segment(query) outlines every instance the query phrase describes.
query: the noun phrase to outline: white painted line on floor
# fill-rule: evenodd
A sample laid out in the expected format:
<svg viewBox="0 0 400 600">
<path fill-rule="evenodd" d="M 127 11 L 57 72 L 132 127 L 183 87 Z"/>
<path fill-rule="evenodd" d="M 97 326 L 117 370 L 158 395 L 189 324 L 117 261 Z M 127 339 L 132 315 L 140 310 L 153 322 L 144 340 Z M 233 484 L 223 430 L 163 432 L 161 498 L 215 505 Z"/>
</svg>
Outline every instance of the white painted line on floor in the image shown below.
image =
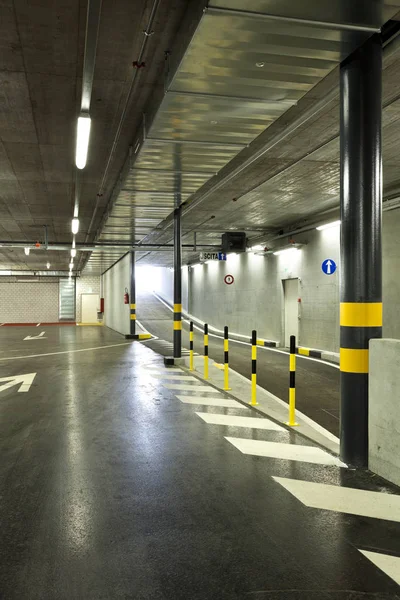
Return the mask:
<svg viewBox="0 0 400 600">
<path fill-rule="evenodd" d="M 359 551 L 374 564 L 398 584 L 400 585 L 400 557 L 385 554 L 369 551 L 365 551 L 360 549 Z"/>
<path fill-rule="evenodd" d="M 183 374 L 186 372 L 179 368 L 164 367 L 160 366 L 149 366 L 145 368 L 150 372 L 153 370 L 160 373 L 168 373 L 170 372 L 175 373 L 179 373 Z"/>
<path fill-rule="evenodd" d="M 40 323 L 39 323 L 35 326 L 38 327 L 42 324 Z"/>
<path fill-rule="evenodd" d="M 400 522 L 400 496 L 398 495 L 384 493 L 337 486 L 303 481 L 286 478 L 274 477 L 272 478 L 279 483 L 305 505 L 309 507 L 367 517 L 387 520 L 391 521 Z"/>
<path fill-rule="evenodd" d="M 8 382 L 0 386 L 0 392 L 4 391 L 16 385 L 20 385 L 18 392 L 28 392 L 31 386 L 36 375 L 36 373 L 29 373 L 27 374 L 19 375 L 0 378 L 0 382 Z"/>
<path fill-rule="evenodd" d="M 321 449 L 313 446 L 306 446 L 294 444 L 290 444 L 273 442 L 243 438 L 229 437 L 224 437 L 244 454 L 287 460 L 291 460 L 317 464 L 332 465 L 342 467 L 347 467 L 340 460 Z"/>
<path fill-rule="evenodd" d="M 200 392 L 209 393 L 219 394 L 219 392 L 213 388 L 209 386 L 203 385 L 187 384 L 171 383 L 166 383 L 162 384 L 168 389 L 175 390 L 175 389 L 180 390 Z"/>
<path fill-rule="evenodd" d="M 23 341 L 27 340 L 40 339 L 48 339 L 43 337 L 45 333 L 45 331 L 42 331 L 39 335 L 35 336 L 29 336 L 29 335 L 24 338 L 23 337 Z"/>
<path fill-rule="evenodd" d="M 199 380 L 194 377 L 190 376 L 183 375 L 183 371 L 182 374 L 176 373 L 177 374 L 159 373 L 150 373 L 151 376 L 158 379 L 173 379 L 181 381 L 191 381 L 198 382 Z"/>
<path fill-rule="evenodd" d="M 208 413 L 196 412 L 199 417 L 203 419 L 206 423 L 211 424 L 227 426 L 252 428 L 278 431 L 283 432 L 287 431 L 281 426 L 266 418 L 247 417 Z"/>
<path fill-rule="evenodd" d="M 185 396 L 177 395 L 177 398 L 182 402 L 187 404 L 200 405 L 204 405 L 220 407 L 231 408 L 241 408 L 246 410 L 250 410 L 248 408 L 233 400 L 222 398 L 214 398 L 208 397 L 208 398 L 197 396 Z"/>
<path fill-rule="evenodd" d="M 13 360 L 22 359 L 51 356 L 56 355 L 67 354 L 97 350 L 110 348 L 129 345 L 132 345 L 132 342 L 126 342 L 124 343 L 116 344 L 104 346 L 87 348 L 74 350 L 62 351 L 55 352 L 49 353 L 43 353 L 31 355 L 23 355 L 14 357 L 0 358 L 0 361 L 9 361 Z"/>
</svg>

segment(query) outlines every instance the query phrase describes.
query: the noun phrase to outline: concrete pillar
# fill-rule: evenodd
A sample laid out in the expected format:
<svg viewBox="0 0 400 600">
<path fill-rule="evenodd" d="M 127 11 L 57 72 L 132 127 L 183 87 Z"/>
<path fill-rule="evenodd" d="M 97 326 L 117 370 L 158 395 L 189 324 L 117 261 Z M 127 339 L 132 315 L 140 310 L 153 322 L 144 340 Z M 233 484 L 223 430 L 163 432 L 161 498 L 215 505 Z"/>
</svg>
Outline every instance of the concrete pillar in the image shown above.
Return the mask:
<svg viewBox="0 0 400 600">
<path fill-rule="evenodd" d="M 136 333 L 136 293 L 135 270 L 135 252 L 131 252 L 130 275 L 130 334 L 133 335 Z"/>
<path fill-rule="evenodd" d="M 181 319 L 182 303 L 182 273 L 181 268 L 182 260 L 181 237 L 181 208 L 180 206 L 174 209 L 174 297 L 173 346 L 174 344 L 173 353 L 174 358 L 181 358 L 181 348 L 182 344 L 181 340 L 182 334 L 182 323 Z"/>
<path fill-rule="evenodd" d="M 341 158 L 341 191 L 340 195 L 341 215 L 340 314 L 341 413 L 340 430 L 341 457 L 344 462 L 356 466 L 368 466 L 368 346 L 370 338 L 379 338 L 382 334 L 382 251 L 381 247 L 382 177 L 381 136 L 382 94 L 382 47 L 379 35 L 374 35 L 341 65 L 340 74 L 341 121 L 340 126 Z"/>
</svg>

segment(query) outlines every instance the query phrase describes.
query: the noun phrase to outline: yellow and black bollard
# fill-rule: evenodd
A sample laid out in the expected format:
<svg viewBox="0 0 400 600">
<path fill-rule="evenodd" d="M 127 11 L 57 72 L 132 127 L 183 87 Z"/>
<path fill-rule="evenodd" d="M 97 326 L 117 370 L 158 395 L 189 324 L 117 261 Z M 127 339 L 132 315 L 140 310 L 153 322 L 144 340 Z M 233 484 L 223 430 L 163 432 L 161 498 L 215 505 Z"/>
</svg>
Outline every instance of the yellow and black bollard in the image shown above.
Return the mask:
<svg viewBox="0 0 400 600">
<path fill-rule="evenodd" d="M 228 391 L 228 390 L 232 389 L 229 386 L 229 347 L 228 330 L 228 326 L 225 326 L 224 329 L 224 390 Z"/>
<path fill-rule="evenodd" d="M 251 344 L 252 342 L 252 364 L 251 387 L 251 405 L 254 406 L 258 405 L 257 398 L 257 334 L 255 329 L 252 332 Z"/>
<path fill-rule="evenodd" d="M 190 321 L 190 331 L 189 335 L 190 363 L 190 369 L 188 370 L 193 371 L 194 369 L 194 349 L 193 344 L 194 336 L 193 323 L 194 322 Z"/>
<path fill-rule="evenodd" d="M 208 346 L 208 324 L 204 324 L 204 379 L 208 380 L 209 376 L 209 367 Z"/>
<path fill-rule="evenodd" d="M 296 361 L 296 340 L 295 336 L 290 336 L 290 363 L 289 365 L 290 369 L 289 392 L 289 420 L 286 424 L 290 426 L 298 426 L 295 420 L 295 383 Z"/>
</svg>

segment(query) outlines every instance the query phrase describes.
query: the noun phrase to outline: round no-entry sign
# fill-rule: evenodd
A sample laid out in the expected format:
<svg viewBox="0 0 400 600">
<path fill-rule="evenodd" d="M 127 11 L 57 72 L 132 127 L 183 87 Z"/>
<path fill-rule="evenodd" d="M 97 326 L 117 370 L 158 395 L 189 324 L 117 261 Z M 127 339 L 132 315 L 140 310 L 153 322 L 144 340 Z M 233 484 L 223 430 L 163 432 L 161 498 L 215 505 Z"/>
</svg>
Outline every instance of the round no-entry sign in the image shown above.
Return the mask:
<svg viewBox="0 0 400 600">
<path fill-rule="evenodd" d="M 224 277 L 224 282 L 229 285 L 233 284 L 234 282 L 234 276 L 229 274 Z"/>
</svg>

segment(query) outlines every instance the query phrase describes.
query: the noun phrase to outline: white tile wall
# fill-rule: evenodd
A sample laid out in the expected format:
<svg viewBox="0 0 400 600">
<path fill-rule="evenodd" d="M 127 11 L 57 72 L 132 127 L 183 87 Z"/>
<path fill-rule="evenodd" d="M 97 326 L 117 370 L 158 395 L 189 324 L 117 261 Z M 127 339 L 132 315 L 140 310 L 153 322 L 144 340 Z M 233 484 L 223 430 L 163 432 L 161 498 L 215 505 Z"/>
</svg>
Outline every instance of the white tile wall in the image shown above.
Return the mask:
<svg viewBox="0 0 400 600">
<path fill-rule="evenodd" d="M 26 323 L 49 322 L 58 322 L 58 312 L 59 284 L 58 279 L 49 279 L 48 281 L 32 282 L 0 281 L 0 323 Z"/>
</svg>

